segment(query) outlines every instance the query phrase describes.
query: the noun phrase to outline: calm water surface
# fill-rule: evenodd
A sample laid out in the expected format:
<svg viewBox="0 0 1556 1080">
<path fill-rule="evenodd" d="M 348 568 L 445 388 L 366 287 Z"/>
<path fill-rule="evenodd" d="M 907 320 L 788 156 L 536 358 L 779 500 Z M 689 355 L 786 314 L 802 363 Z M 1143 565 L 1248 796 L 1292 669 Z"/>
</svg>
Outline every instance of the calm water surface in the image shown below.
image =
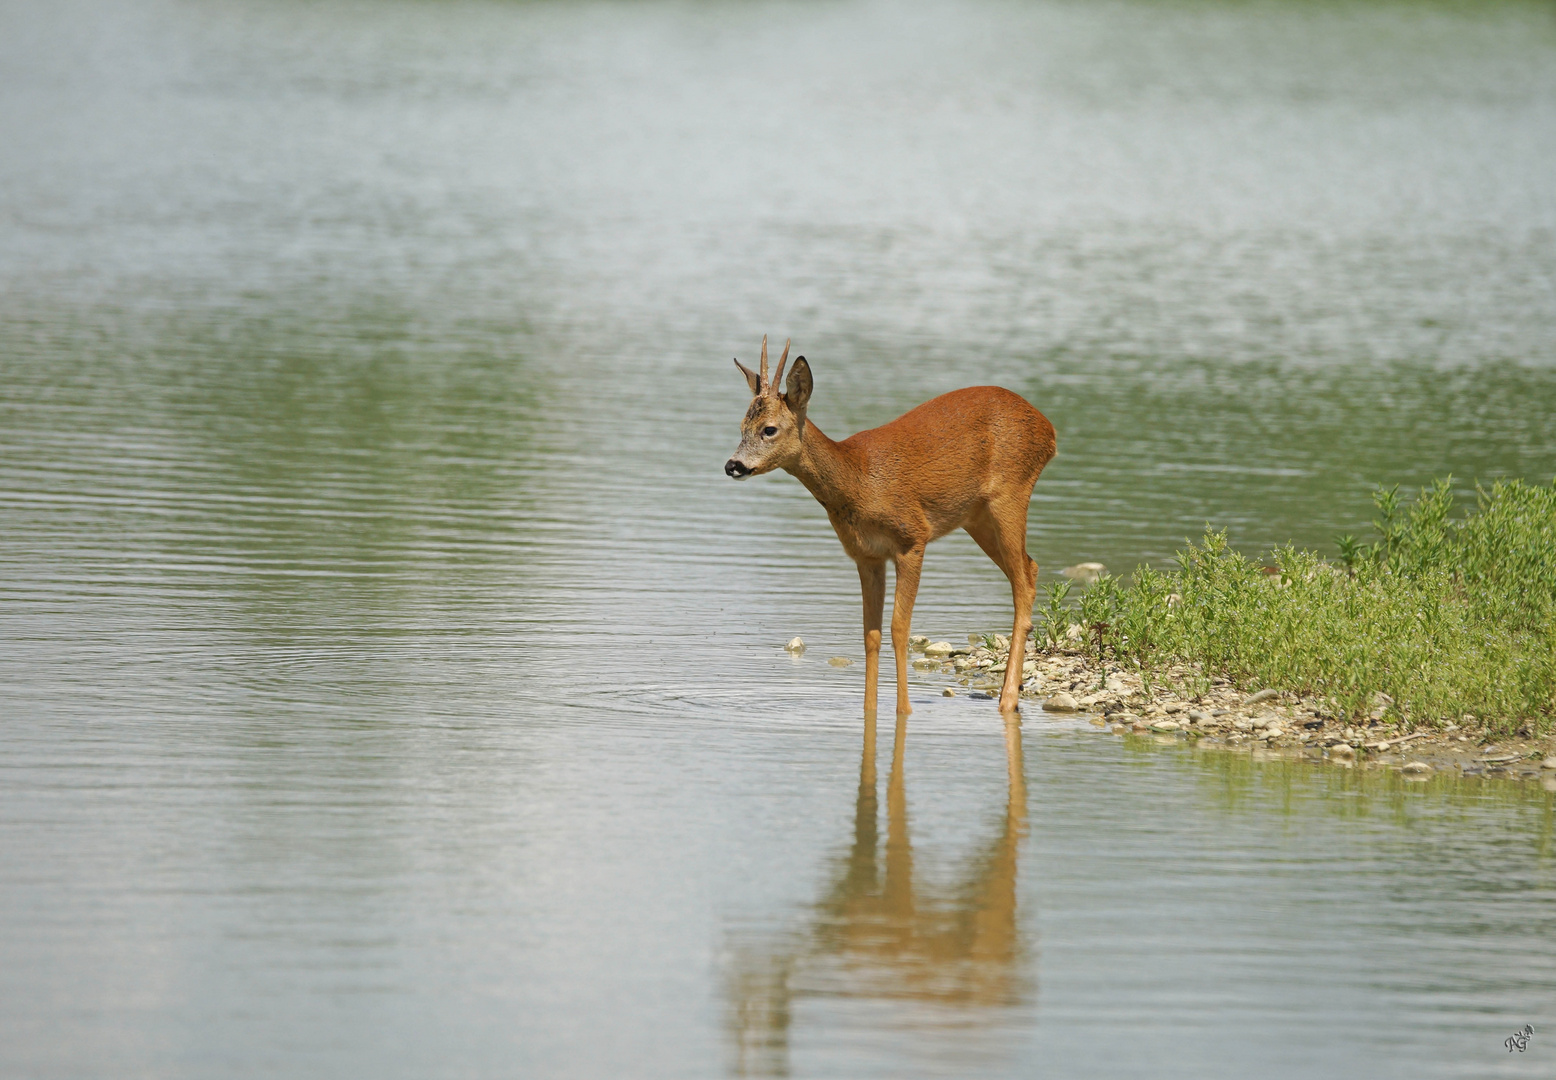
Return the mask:
<svg viewBox="0 0 1556 1080">
<path fill-rule="evenodd" d="M 1029 546 L 1048 577 L 1075 560 L 1163 564 L 1210 520 L 1246 550 L 1364 531 L 1373 483 L 1556 475 L 1556 18 L 1545 5 L 1353 3 L 357 3 L 22 1 L 0 7 L 0 1075 L 21 1077 L 396 1076 L 1548 1076 L 1556 1067 L 1556 865 L 1552 792 L 1440 777 L 1423 784 L 1113 738 L 1033 713 L 1011 728 L 985 703 L 917 684 L 909 724 L 861 722 L 861 673 L 824 660 L 859 655 L 857 579 L 813 500 L 787 476 L 734 485 L 721 476 L 747 398 L 728 358 L 791 335 L 817 374 L 811 416 L 834 437 L 883 422 L 940 391 L 990 381 L 1022 392 L 1056 423 L 1061 452 L 1036 489 Z M 1008 625 L 1009 591 L 964 536 L 931 549 L 915 629 L 947 637 Z M 1527 1023 L 1537 1034 L 1522 1055 L 1502 1041 Z M 795 662 L 778 646 L 799 632 L 812 650 Z"/>
</svg>

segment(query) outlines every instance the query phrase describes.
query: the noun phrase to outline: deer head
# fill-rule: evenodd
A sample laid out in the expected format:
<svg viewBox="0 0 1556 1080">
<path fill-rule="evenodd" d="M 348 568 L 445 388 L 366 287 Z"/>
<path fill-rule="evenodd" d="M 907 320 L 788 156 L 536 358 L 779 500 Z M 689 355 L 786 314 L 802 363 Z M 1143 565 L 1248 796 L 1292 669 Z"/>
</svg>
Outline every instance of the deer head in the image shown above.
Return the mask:
<svg viewBox="0 0 1556 1080">
<path fill-rule="evenodd" d="M 742 423 L 742 438 L 734 454 L 725 465 L 725 473 L 733 479 L 742 479 L 778 468 L 786 468 L 799 460 L 806 420 L 806 410 L 813 386 L 812 374 L 803 355 L 796 358 L 783 393 L 778 392 L 791 344 L 786 342 L 773 379 L 768 378 L 767 340 L 764 335 L 759 373 L 752 372 L 736 359 L 735 364 L 745 376 L 753 397 Z"/>
</svg>

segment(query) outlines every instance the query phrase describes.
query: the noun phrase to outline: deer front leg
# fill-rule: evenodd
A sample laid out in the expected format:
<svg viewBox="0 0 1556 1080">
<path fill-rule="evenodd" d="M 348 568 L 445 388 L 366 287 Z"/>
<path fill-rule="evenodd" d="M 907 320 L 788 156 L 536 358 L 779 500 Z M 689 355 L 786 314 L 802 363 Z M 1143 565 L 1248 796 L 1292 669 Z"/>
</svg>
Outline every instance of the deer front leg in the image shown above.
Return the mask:
<svg viewBox="0 0 1556 1080">
<path fill-rule="evenodd" d="M 871 562 L 861 561 L 857 563 L 862 588 L 864 633 L 866 665 L 865 714 L 873 719 L 877 709 L 877 691 L 885 585 L 885 561 Z"/>
<path fill-rule="evenodd" d="M 897 558 L 895 564 L 896 574 L 894 604 L 891 629 L 896 668 L 897 692 L 897 712 L 901 716 L 912 712 L 907 693 L 908 650 L 912 611 L 919 583 L 924 551 L 923 547 L 918 547 Z"/>
</svg>

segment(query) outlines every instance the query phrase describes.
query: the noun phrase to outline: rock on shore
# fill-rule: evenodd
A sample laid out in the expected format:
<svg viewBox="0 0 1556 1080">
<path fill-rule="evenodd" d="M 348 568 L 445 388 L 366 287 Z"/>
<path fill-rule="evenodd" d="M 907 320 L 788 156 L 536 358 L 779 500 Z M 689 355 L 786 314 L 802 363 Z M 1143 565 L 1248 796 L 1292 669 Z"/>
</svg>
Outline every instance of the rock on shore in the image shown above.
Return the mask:
<svg viewBox="0 0 1556 1080">
<path fill-rule="evenodd" d="M 1061 572 L 1064 576 L 1079 585 L 1088 586 L 1095 584 L 1106 571 L 1105 565 L 1099 562 L 1083 562 L 1064 568 Z"/>
</svg>

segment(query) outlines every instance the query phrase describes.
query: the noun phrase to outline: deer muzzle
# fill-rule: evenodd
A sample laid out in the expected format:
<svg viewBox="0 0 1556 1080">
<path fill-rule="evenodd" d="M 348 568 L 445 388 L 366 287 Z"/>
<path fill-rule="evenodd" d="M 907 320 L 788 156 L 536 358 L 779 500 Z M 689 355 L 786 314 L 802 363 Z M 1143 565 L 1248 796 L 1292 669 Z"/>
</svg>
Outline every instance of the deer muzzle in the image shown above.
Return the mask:
<svg viewBox="0 0 1556 1080">
<path fill-rule="evenodd" d="M 736 479 L 743 479 L 752 474 L 752 470 L 740 461 L 732 458 L 726 462 L 724 469 L 727 476 Z"/>
</svg>

